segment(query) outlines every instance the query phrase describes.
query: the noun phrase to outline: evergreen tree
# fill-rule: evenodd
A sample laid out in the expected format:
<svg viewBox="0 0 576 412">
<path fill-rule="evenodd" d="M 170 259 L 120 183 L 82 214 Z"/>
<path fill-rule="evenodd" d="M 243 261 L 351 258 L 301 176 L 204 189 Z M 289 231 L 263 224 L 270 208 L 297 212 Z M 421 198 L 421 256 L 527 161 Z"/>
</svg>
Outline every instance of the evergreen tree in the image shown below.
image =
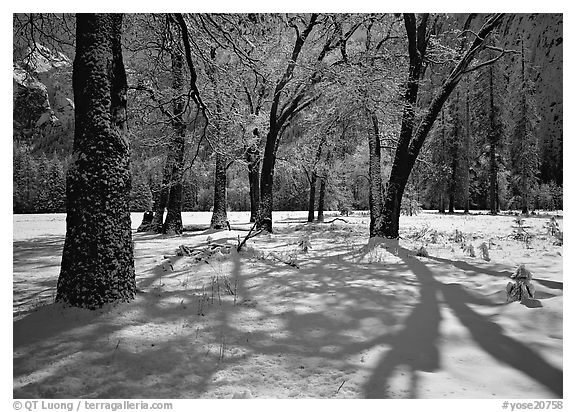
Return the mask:
<svg viewBox="0 0 576 412">
<path fill-rule="evenodd" d="M 149 211 L 152 206 L 152 193 L 150 189 L 147 177 L 144 170 L 134 167 L 136 168 L 132 168 L 132 186 L 130 194 L 130 211 L 139 212 Z"/>
<path fill-rule="evenodd" d="M 527 215 L 532 198 L 533 191 L 538 182 L 537 176 L 539 168 L 539 156 L 537 135 L 538 119 L 538 113 L 535 106 L 534 93 L 534 87 L 527 72 L 528 66 L 523 36 L 518 41 L 521 51 L 517 76 L 514 76 L 510 82 L 509 99 L 513 104 L 511 110 L 510 129 L 510 152 L 513 194 L 520 199 L 521 212 Z"/>
<path fill-rule="evenodd" d="M 49 189 L 48 212 L 53 213 L 60 213 L 66 211 L 66 184 L 64 167 L 62 163 L 55 154 L 49 163 L 48 174 L 48 185 Z"/>
<path fill-rule="evenodd" d="M 37 189 L 37 192 L 35 200 L 34 211 L 37 213 L 47 213 L 52 212 L 50 204 L 52 194 L 50 190 L 50 183 L 48 171 L 49 171 L 49 162 L 46 155 L 42 153 L 39 158 L 37 163 L 37 167 L 35 171 L 35 185 Z"/>
</svg>

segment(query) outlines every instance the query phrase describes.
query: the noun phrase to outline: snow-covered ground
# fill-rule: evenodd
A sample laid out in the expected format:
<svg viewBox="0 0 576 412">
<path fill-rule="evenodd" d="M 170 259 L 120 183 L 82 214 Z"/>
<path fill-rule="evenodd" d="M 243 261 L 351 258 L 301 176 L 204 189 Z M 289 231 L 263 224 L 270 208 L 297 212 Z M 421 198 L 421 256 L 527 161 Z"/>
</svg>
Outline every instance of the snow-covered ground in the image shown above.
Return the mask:
<svg viewBox="0 0 576 412">
<path fill-rule="evenodd" d="M 14 316 L 13 373 L 14 397 L 21 398 L 520 398 L 561 398 L 563 385 L 563 298 L 562 247 L 553 245 L 553 238 L 546 233 L 544 216 L 528 218 L 525 223 L 534 240 L 527 243 L 510 238 L 514 216 L 445 215 L 429 212 L 401 219 L 401 242 L 374 242 L 368 247 L 368 215 L 359 213 L 325 224 L 305 224 L 306 212 L 276 212 L 274 234 L 252 238 L 241 252 L 218 253 L 197 262 L 191 257 L 175 256 L 179 245 L 203 249 L 209 242 L 235 245 L 249 230 L 248 213 L 229 213 L 233 231 L 193 230 L 179 237 L 134 233 L 136 274 L 139 291 L 133 303 L 109 306 L 94 312 L 53 304 L 65 231 L 65 215 L 16 215 L 13 219 L 13 306 Z M 506 288 L 510 276 L 521 263 L 534 274 L 535 300 L 506 304 Z M 184 213 L 184 224 L 196 229 L 209 225 L 210 213 Z M 464 245 L 473 245 L 475 258 L 454 237 L 456 228 L 464 234 Z M 489 247 L 489 261 L 483 259 L 478 248 L 484 241 Z M 133 214 L 133 229 L 139 225 L 143 214 Z M 430 257 L 415 256 L 420 246 L 425 247 Z M 305 253 L 301 246 L 309 242 L 310 248 Z"/>
</svg>

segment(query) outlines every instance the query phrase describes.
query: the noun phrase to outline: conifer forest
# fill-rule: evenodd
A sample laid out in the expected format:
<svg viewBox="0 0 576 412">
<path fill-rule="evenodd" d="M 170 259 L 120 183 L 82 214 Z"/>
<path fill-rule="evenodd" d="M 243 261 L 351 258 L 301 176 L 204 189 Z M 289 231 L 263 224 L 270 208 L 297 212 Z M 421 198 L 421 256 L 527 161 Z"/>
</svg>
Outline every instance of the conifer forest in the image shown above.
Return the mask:
<svg viewBox="0 0 576 412">
<path fill-rule="evenodd" d="M 563 14 L 548 13 L 211 13 L 65 14 L 13 13 L 13 398 L 376 398 L 547 399 L 561 410 L 563 395 Z"/>
</svg>

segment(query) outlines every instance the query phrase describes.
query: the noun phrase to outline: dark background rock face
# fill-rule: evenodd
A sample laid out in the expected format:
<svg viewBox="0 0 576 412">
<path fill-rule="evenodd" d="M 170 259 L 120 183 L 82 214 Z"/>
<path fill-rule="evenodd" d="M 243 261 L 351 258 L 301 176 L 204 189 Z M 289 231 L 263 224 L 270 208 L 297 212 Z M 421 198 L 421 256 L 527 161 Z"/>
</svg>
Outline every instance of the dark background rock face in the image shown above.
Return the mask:
<svg viewBox="0 0 576 412">
<path fill-rule="evenodd" d="M 508 48 L 518 48 L 518 39 L 522 36 L 525 42 L 528 60 L 531 64 L 531 78 L 534 82 L 536 105 L 539 109 L 540 122 L 539 137 L 539 144 L 541 163 L 541 180 L 546 181 L 552 180 L 562 185 L 563 122 L 563 14 L 518 14 L 509 16 L 501 29 L 501 35 Z M 517 56 L 510 56 L 509 65 L 516 64 Z"/>
<path fill-rule="evenodd" d="M 74 108 L 71 78 L 72 66 L 69 58 L 60 53 L 54 53 L 39 45 L 38 46 L 42 53 L 38 51 L 32 52 L 31 57 L 24 62 L 16 62 L 13 66 L 13 140 L 30 145 L 33 152 L 51 154 L 55 152 L 64 155 L 71 151 L 74 129 Z"/>
</svg>

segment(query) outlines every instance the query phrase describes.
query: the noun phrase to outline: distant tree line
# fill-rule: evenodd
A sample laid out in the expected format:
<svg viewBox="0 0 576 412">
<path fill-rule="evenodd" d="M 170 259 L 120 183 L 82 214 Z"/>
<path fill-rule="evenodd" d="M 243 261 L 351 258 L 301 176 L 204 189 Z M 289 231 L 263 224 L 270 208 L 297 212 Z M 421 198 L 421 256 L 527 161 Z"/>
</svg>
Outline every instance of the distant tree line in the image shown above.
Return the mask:
<svg viewBox="0 0 576 412">
<path fill-rule="evenodd" d="M 48 155 L 41 151 L 32 151 L 30 147 L 14 144 L 13 149 L 13 213 L 62 213 L 66 211 L 66 172 L 71 158 L 56 154 Z M 368 185 L 363 162 L 367 162 L 367 156 L 357 153 L 353 156 L 348 156 L 338 173 L 331 171 L 325 197 L 325 210 L 368 210 Z M 403 201 L 403 214 L 411 214 L 422 208 L 448 211 L 448 194 L 442 210 L 438 189 L 441 179 L 437 174 L 428 174 L 430 167 L 436 170 L 448 170 L 441 163 L 446 159 L 435 159 L 431 163 L 418 165 L 407 186 Z M 302 169 L 282 159 L 276 171 L 274 193 L 276 210 L 307 210 L 309 206 L 308 179 Z M 214 170 L 211 158 L 198 159 L 194 172 L 188 171 L 184 173 L 182 185 L 182 211 L 209 211 L 213 209 L 214 192 L 213 188 Z M 130 209 L 134 212 L 149 211 L 158 195 L 161 182 L 162 163 L 160 158 L 134 159 L 131 165 L 132 173 L 132 187 L 130 197 Z M 228 168 L 226 208 L 230 211 L 250 211 L 249 185 L 246 167 L 239 163 Z M 563 188 L 553 181 L 545 182 L 536 181 L 529 191 L 530 209 L 554 210 L 563 209 Z M 480 165 L 485 161 L 479 158 L 473 166 L 469 186 L 469 210 L 489 210 L 489 171 Z M 500 173 L 499 203 L 502 210 L 521 209 L 522 200 L 509 170 L 505 167 Z M 460 174 L 455 187 L 455 207 L 459 210 L 464 210 L 463 182 Z M 318 198 L 313 207 L 318 208 Z M 436 140 L 432 146 L 442 143 Z"/>
</svg>

